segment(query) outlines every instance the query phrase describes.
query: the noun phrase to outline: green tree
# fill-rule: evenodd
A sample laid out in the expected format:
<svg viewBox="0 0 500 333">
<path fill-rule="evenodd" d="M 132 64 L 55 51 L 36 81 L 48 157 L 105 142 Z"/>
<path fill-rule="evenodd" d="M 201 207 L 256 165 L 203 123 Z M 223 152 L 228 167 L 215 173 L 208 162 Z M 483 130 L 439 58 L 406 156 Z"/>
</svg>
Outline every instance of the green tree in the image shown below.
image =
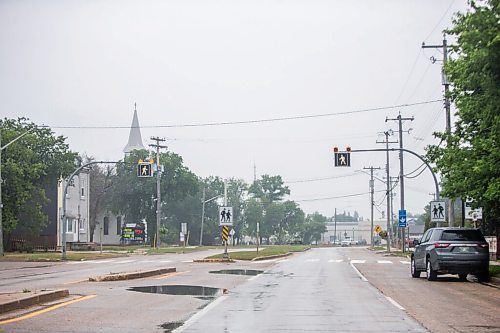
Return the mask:
<svg viewBox="0 0 500 333">
<path fill-rule="evenodd" d="M 245 225 L 245 234 L 256 238 L 257 234 L 256 229 L 258 223 L 261 227 L 263 224 L 263 216 L 264 218 L 263 212 L 264 208 L 260 199 L 255 198 L 251 198 L 245 201 L 244 214 L 243 213 Z M 261 243 L 262 237 L 262 232 L 260 232 L 260 241 Z"/>
<path fill-rule="evenodd" d="M 64 137 L 56 136 L 48 127 L 39 127 L 25 118 L 20 118 L 16 120 L 6 118 L 0 121 L 0 131 L 2 147 L 29 131 L 25 136 L 14 142 L 2 151 L 1 169 L 3 182 L 2 186 L 3 216 L 3 229 L 6 236 L 17 227 L 36 234 L 48 224 L 48 217 L 43 211 L 43 207 L 49 203 L 46 193 L 46 189 L 55 189 L 61 177 L 67 177 L 76 167 L 76 154 L 70 151 Z"/>
<path fill-rule="evenodd" d="M 250 187 L 248 191 L 249 193 L 254 194 L 254 197 L 259 198 L 263 201 L 264 205 L 267 205 L 274 202 L 283 200 L 284 196 L 290 194 L 289 187 L 285 186 L 281 176 L 270 176 L 266 174 L 261 176 L 261 180 L 256 180 Z"/>
<path fill-rule="evenodd" d="M 304 224 L 305 220 L 305 215 L 304 211 L 300 208 L 298 204 L 293 201 L 286 201 L 282 204 L 283 206 L 283 216 L 277 232 L 278 238 L 278 242 L 281 244 L 298 236 Z"/>
<path fill-rule="evenodd" d="M 304 244 L 308 244 L 314 241 L 317 243 L 321 238 L 322 234 L 323 234 L 327 231 L 326 224 L 327 219 L 328 218 L 317 212 L 312 214 L 308 214 L 305 220 L 305 224 L 303 225 L 302 232 L 302 236 Z"/>
<path fill-rule="evenodd" d="M 245 196 L 248 188 L 248 184 L 244 180 L 240 179 L 230 178 L 227 183 L 228 205 L 233 208 L 233 225 L 232 229 L 234 229 L 235 233 L 233 237 L 233 242 L 237 241 L 239 243 L 243 235 L 244 227 L 244 218 L 242 212 L 244 208 L 245 202 Z"/>
<path fill-rule="evenodd" d="M 94 164 L 89 166 L 89 179 L 90 177 L 89 186 L 89 218 L 90 240 L 92 243 L 97 220 L 97 215 L 102 209 L 107 207 L 110 205 L 112 184 L 111 180 L 112 178 L 112 169 L 109 165 L 105 166 Z M 84 156 L 81 158 L 84 164 L 95 161 L 94 157 Z"/>
<path fill-rule="evenodd" d="M 113 191 L 110 207 L 115 214 L 124 214 L 128 222 L 139 222 L 146 219 L 151 242 L 156 231 L 156 177 L 146 178 L 137 178 L 137 160 L 149 160 L 147 150 L 135 150 L 125 158 L 123 163 L 117 164 L 116 174 L 113 178 Z M 194 195 L 198 190 L 198 181 L 195 175 L 184 166 L 181 156 L 171 152 L 160 153 L 160 162 L 164 169 L 161 176 L 162 218 L 161 225 L 167 227 L 167 238 L 172 241 L 177 241 L 181 221 L 172 211 L 176 204 L 190 195 Z"/>
<path fill-rule="evenodd" d="M 499 221 L 500 213 L 500 149 L 500 7 L 498 0 L 480 1 L 470 1 L 470 11 L 457 14 L 453 22 L 453 27 L 446 32 L 457 37 L 457 42 L 452 48 L 452 56 L 445 69 L 451 88 L 450 97 L 457 107 L 455 127 L 451 133 L 434 133 L 447 144 L 428 147 L 427 157 L 436 164 L 436 169 L 443 175 L 443 195 L 455 198 L 469 198 L 474 200 L 474 206 L 483 206 L 483 216 L 489 223 L 489 232 L 493 232 Z"/>
</svg>

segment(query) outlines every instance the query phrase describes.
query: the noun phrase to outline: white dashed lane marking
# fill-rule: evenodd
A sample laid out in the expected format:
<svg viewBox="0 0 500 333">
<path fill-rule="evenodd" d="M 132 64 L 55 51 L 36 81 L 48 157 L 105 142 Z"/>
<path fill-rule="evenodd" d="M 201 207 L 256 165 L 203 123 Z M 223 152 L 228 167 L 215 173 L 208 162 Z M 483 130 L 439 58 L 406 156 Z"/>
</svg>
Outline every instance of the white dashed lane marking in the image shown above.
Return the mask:
<svg viewBox="0 0 500 333">
<path fill-rule="evenodd" d="M 367 261 L 365 260 L 351 260 L 350 263 L 353 264 L 363 264 Z"/>
</svg>

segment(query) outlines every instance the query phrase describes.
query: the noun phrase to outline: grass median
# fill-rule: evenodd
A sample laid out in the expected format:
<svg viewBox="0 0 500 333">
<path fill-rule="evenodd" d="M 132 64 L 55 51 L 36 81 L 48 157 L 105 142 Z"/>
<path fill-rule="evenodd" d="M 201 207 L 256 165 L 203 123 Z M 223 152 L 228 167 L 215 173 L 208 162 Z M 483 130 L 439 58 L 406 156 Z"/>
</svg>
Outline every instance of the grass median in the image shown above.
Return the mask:
<svg viewBox="0 0 500 333">
<path fill-rule="evenodd" d="M 310 248 L 310 246 L 304 245 L 272 245 L 270 246 L 266 245 L 265 247 L 259 250 L 259 252 L 246 250 L 247 251 L 240 251 L 230 252 L 229 255 L 230 258 L 236 260 L 251 260 L 260 257 L 267 257 L 277 255 L 282 255 L 286 254 L 290 252 L 299 252 L 304 251 Z M 208 257 L 206 259 L 219 259 L 223 257 L 223 253 Z"/>
</svg>

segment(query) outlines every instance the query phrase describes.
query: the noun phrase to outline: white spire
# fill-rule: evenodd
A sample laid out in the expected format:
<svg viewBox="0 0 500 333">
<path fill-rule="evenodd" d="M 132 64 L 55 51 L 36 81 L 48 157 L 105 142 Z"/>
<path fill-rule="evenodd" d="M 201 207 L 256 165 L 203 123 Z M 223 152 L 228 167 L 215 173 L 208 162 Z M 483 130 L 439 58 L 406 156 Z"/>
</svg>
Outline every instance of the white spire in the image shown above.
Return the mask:
<svg viewBox="0 0 500 333">
<path fill-rule="evenodd" d="M 130 131 L 129 138 L 128 142 L 123 151 L 125 154 L 129 154 L 131 151 L 136 150 L 145 149 L 144 145 L 143 145 L 137 113 L 136 104 L 135 102 L 135 107 L 134 112 L 133 119 Z"/>
</svg>

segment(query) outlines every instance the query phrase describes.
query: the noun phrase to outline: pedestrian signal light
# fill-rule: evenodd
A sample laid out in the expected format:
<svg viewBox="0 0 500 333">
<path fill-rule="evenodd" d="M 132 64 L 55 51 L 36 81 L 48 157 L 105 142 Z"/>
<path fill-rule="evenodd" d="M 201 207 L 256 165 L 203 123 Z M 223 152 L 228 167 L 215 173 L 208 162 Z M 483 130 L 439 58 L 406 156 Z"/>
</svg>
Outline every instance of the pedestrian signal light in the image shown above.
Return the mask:
<svg viewBox="0 0 500 333">
<path fill-rule="evenodd" d="M 150 163 L 146 163 L 142 162 L 144 163 L 138 163 L 137 168 L 137 173 L 138 177 L 152 177 L 152 164 Z"/>
</svg>

